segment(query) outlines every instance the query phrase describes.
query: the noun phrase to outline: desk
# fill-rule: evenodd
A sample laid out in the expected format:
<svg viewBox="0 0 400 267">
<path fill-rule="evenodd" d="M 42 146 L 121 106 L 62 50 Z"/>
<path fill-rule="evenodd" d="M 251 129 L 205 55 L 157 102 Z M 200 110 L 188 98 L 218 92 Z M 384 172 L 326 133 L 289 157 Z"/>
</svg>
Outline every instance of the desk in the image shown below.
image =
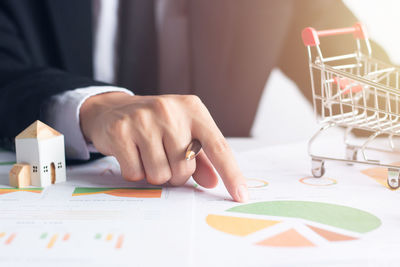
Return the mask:
<svg viewBox="0 0 400 267">
<path fill-rule="evenodd" d="M 7 174 L 11 166 L 8 162 L 0 165 L 0 237 L 0 266 L 92 266 L 295 266 L 307 266 L 336 265 L 357 266 L 395 264 L 399 259 L 400 234 L 399 191 L 391 191 L 361 172 L 369 167 L 361 166 L 350 167 L 328 162 L 325 178 L 318 180 L 310 178 L 310 160 L 306 153 L 306 142 L 275 146 L 264 146 L 262 141 L 251 139 L 231 139 L 230 141 L 250 186 L 251 201 L 247 206 L 232 202 L 222 184 L 212 190 L 202 189 L 191 180 L 183 187 L 154 187 L 143 182 L 131 183 L 122 180 L 117 162 L 112 158 L 105 158 L 80 166 L 67 167 L 68 182 L 41 189 L 14 192 L 7 189 Z M 328 145 L 321 150 L 339 153 L 344 149 L 329 139 Z M 14 161 L 13 153 L 1 152 L 0 162 Z M 395 155 L 384 155 L 386 160 L 395 160 Z"/>
</svg>

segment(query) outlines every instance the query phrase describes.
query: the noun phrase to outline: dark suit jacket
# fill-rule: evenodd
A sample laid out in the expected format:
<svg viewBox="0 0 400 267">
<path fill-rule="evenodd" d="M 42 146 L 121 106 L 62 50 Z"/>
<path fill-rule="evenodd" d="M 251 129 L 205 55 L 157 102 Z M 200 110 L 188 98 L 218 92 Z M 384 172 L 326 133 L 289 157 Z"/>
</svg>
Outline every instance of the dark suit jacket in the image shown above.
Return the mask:
<svg viewBox="0 0 400 267">
<path fill-rule="evenodd" d="M 321 29 L 348 26 L 353 24 L 356 20 L 349 10 L 338 0 L 254 0 L 250 1 L 232 0 L 186 0 L 190 16 L 189 30 L 191 70 L 192 74 L 189 92 L 200 96 L 225 134 L 233 136 L 248 136 L 264 85 L 272 68 L 277 67 L 297 83 L 307 98 L 311 99 L 311 94 L 305 49 L 301 41 L 300 34 L 303 27 L 312 26 Z M 42 111 L 48 98 L 63 91 L 85 86 L 103 84 L 92 80 L 92 9 L 90 0 L 1 0 L 0 6 L 0 138 L 3 146 L 11 143 L 17 134 L 36 119 L 43 119 Z M 340 53 L 348 46 L 340 43 L 325 44 L 327 54 Z M 167 92 L 153 88 L 140 88 L 143 93 L 176 93 L 173 89 Z M 374 55 L 388 60 L 381 49 L 373 44 Z"/>
</svg>

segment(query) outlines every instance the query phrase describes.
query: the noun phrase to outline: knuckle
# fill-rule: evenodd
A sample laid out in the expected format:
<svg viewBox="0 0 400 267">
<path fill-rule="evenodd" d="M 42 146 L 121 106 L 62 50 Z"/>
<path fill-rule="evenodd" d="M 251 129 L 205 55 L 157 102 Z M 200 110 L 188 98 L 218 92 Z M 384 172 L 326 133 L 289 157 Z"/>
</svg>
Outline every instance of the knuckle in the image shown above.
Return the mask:
<svg viewBox="0 0 400 267">
<path fill-rule="evenodd" d="M 153 107 L 157 117 L 159 118 L 159 121 L 162 121 L 164 125 L 173 125 L 174 119 L 175 116 L 176 118 L 176 113 L 174 116 L 174 108 L 172 103 L 171 102 L 170 98 L 164 97 L 157 97 L 153 102 Z"/>
<path fill-rule="evenodd" d="M 147 175 L 147 180 L 150 184 L 157 185 L 165 184 L 167 182 L 171 179 L 171 173 L 166 171 L 164 172 L 158 172 L 153 174 Z"/>
<path fill-rule="evenodd" d="M 169 101 L 169 99 L 161 96 L 157 97 L 155 97 L 152 102 L 152 108 L 158 112 L 156 113 L 160 113 L 163 114 L 168 112 L 170 104 Z"/>
<path fill-rule="evenodd" d="M 128 124 L 128 120 L 127 116 L 124 116 L 113 120 L 109 125 L 108 123 L 107 131 L 109 135 L 114 136 L 120 136 L 124 134 L 127 130 Z"/>
<path fill-rule="evenodd" d="M 195 170 L 195 164 L 189 164 L 181 163 L 183 164 L 179 164 L 173 168 L 172 175 L 172 177 L 169 183 L 174 186 L 179 186 L 185 184 L 188 179 L 192 176 Z"/>
<path fill-rule="evenodd" d="M 182 97 L 182 101 L 186 104 L 190 106 L 198 106 L 203 105 L 202 101 L 201 100 L 198 96 L 194 95 L 183 95 Z"/>
<path fill-rule="evenodd" d="M 175 169 L 174 167 L 173 173 L 173 177 L 181 177 L 188 178 L 193 174 L 195 170 L 195 166 L 191 166 L 192 164 L 190 165 L 186 164 L 182 163 L 184 164 L 179 164 Z"/>
<path fill-rule="evenodd" d="M 185 179 L 171 179 L 169 182 L 169 184 L 176 187 L 184 185 L 186 183 L 187 179 L 183 180 Z"/>
<path fill-rule="evenodd" d="M 125 180 L 130 181 L 140 181 L 144 179 L 145 177 L 144 172 L 142 171 L 135 171 L 127 170 L 129 171 L 123 170 L 121 170 L 121 174 Z"/>
<path fill-rule="evenodd" d="M 213 154 L 218 154 L 223 153 L 229 150 L 229 145 L 228 143 L 224 137 L 219 137 L 211 144 L 210 149 L 211 150 Z"/>
<path fill-rule="evenodd" d="M 143 109 L 139 109 L 133 114 L 132 115 L 132 119 L 136 128 L 144 130 L 150 130 L 151 126 L 150 123 L 151 121 L 149 117 L 149 113 L 145 110 Z"/>
</svg>

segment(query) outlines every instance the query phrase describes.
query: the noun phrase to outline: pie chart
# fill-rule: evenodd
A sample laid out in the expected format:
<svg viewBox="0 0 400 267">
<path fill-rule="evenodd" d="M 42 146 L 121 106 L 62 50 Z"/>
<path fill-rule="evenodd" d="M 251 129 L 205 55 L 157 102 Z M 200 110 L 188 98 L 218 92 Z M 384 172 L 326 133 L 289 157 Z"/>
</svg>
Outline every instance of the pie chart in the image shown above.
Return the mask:
<svg viewBox="0 0 400 267">
<path fill-rule="evenodd" d="M 364 235 L 378 228 L 381 224 L 380 219 L 374 215 L 365 211 L 351 207 L 321 202 L 301 201 L 269 201 L 267 202 L 259 202 L 236 206 L 225 211 L 219 214 L 209 214 L 206 218 L 206 223 L 211 227 L 223 233 L 245 239 L 257 246 L 294 248 L 297 247 L 314 247 L 331 243 L 357 240 L 361 239 Z"/>
<path fill-rule="evenodd" d="M 330 186 L 338 184 L 337 183 L 337 181 L 335 179 L 326 177 L 317 178 L 309 176 L 308 177 L 304 177 L 300 179 L 299 180 L 300 183 L 311 186 L 322 187 Z"/>
<path fill-rule="evenodd" d="M 263 188 L 268 186 L 268 182 L 264 180 L 260 179 L 251 178 L 247 178 L 246 181 L 247 185 L 249 189 L 254 189 Z"/>
</svg>

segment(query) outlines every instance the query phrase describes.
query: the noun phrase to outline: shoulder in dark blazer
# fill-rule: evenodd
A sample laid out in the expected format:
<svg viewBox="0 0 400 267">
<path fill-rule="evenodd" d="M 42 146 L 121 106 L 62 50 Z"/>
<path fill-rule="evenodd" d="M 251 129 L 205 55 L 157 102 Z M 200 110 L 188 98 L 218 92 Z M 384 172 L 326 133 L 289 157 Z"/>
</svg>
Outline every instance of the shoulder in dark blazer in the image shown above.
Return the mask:
<svg viewBox="0 0 400 267">
<path fill-rule="evenodd" d="M 92 80 L 92 31 L 91 0 L 37 0 L 33 1 L 27 0 L 1 0 L 0 5 L 0 124 L 0 140 L 2 146 L 10 147 L 15 136 L 32 122 L 43 117 L 42 111 L 48 98 L 63 91 L 91 85 L 103 84 Z"/>
</svg>

